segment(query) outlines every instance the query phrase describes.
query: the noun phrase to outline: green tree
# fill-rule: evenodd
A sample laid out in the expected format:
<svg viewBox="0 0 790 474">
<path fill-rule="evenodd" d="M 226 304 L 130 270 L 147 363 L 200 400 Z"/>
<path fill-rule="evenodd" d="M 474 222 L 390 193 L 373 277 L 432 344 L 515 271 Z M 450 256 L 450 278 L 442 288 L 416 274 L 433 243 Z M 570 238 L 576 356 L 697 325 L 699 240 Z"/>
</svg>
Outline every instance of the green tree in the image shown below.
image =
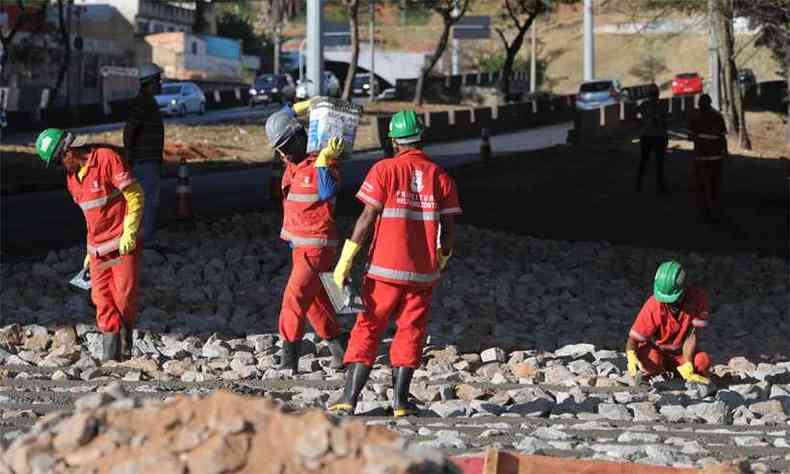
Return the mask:
<svg viewBox="0 0 790 474">
<path fill-rule="evenodd" d="M 257 34 L 254 29 L 253 25 L 253 21 L 247 9 L 237 4 L 231 8 L 224 11 L 218 16 L 217 23 L 217 32 L 218 36 L 240 40 L 243 54 L 260 57 L 263 64 L 271 64 L 273 59 L 273 46 L 265 34 Z"/>
</svg>

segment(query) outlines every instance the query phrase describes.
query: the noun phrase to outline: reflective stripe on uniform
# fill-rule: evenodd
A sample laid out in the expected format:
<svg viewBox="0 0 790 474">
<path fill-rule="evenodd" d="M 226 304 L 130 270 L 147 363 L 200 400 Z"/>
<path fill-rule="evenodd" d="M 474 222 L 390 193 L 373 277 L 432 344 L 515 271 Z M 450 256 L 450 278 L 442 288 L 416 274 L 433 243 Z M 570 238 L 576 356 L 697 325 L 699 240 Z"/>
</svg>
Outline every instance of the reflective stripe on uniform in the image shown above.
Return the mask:
<svg viewBox="0 0 790 474">
<path fill-rule="evenodd" d="M 719 155 L 715 156 L 698 156 L 694 159 L 701 161 L 706 161 L 723 160 L 724 158 L 723 156 Z"/>
<path fill-rule="evenodd" d="M 121 195 L 121 191 L 116 190 L 106 196 L 91 200 L 82 202 L 77 204 L 84 210 L 87 210 L 104 206 L 105 205 L 117 197 Z"/>
<path fill-rule="evenodd" d="M 642 342 L 647 340 L 647 338 L 641 335 L 632 329 L 629 333 L 629 336 L 634 339 L 638 341 Z"/>
<path fill-rule="evenodd" d="M 358 198 L 376 208 L 382 208 L 382 203 L 372 197 L 361 191 L 359 191 L 356 196 Z"/>
<path fill-rule="evenodd" d="M 301 194 L 297 193 L 289 192 L 286 199 L 290 201 L 299 202 L 308 202 L 306 203 L 314 202 L 318 202 L 320 199 L 319 194 Z"/>
<path fill-rule="evenodd" d="M 707 321 L 703 319 L 693 319 L 692 322 L 693 327 L 698 328 L 706 327 L 707 325 Z"/>
<path fill-rule="evenodd" d="M 444 215 L 457 214 L 461 214 L 463 210 L 459 207 L 452 207 L 454 208 L 449 208 L 440 210 L 440 214 Z"/>
<path fill-rule="evenodd" d="M 98 265 L 97 270 L 104 270 L 111 267 L 118 265 L 122 263 L 122 259 L 123 258 L 119 257 L 114 259 L 103 262 Z"/>
<path fill-rule="evenodd" d="M 439 277 L 439 272 L 426 274 L 398 270 L 386 268 L 375 265 L 370 265 L 368 269 L 368 275 L 378 276 L 401 281 L 420 282 L 426 283 L 436 281 Z"/>
<path fill-rule="evenodd" d="M 679 345 L 667 344 L 657 344 L 657 348 L 658 347 L 663 350 L 670 351 L 675 351 L 679 349 Z"/>
<path fill-rule="evenodd" d="M 335 240 L 317 237 L 300 237 L 292 234 L 284 229 L 282 229 L 280 236 L 291 243 L 294 247 L 304 246 L 323 247 L 334 247 L 338 245 L 338 241 Z"/>
<path fill-rule="evenodd" d="M 106 254 L 110 252 L 118 249 L 120 244 L 120 237 L 119 237 L 95 246 L 90 244 L 87 245 L 87 252 L 92 255 L 99 256 Z"/>
<path fill-rule="evenodd" d="M 431 221 L 439 220 L 439 212 L 429 211 L 417 211 L 405 208 L 384 208 L 381 214 L 381 218 L 404 218 L 412 220 Z"/>
</svg>

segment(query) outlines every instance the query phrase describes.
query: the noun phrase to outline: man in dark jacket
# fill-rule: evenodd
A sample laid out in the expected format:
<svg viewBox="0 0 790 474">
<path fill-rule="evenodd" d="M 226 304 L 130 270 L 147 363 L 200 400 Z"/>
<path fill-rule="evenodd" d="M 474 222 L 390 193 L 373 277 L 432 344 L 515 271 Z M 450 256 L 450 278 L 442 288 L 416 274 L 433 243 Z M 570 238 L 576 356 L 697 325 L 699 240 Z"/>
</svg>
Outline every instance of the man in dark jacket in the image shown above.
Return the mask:
<svg viewBox="0 0 790 474">
<path fill-rule="evenodd" d="M 664 176 L 664 159 L 668 141 L 666 117 L 666 112 L 659 101 L 659 87 L 653 84 L 650 91 L 650 98 L 638 106 L 637 113 L 641 120 L 641 128 L 640 139 L 641 155 L 636 184 L 636 191 L 641 192 L 643 177 L 651 151 L 655 154 L 657 189 L 659 194 L 667 194 L 668 192 Z"/>
</svg>

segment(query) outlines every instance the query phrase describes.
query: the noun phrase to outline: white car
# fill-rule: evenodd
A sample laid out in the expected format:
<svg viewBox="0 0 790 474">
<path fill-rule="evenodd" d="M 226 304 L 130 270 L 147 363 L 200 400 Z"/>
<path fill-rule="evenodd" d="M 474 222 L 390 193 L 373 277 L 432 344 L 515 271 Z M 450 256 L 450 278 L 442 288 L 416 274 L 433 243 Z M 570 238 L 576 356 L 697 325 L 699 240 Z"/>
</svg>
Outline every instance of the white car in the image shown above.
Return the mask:
<svg viewBox="0 0 790 474">
<path fill-rule="evenodd" d="M 338 78 L 330 71 L 324 71 L 324 95 L 332 97 L 340 97 L 340 84 Z M 296 89 L 296 98 L 301 100 L 309 98 L 307 90 L 307 83 L 311 81 L 305 77 L 304 79 L 298 82 Z"/>
<path fill-rule="evenodd" d="M 201 89 L 195 84 L 191 82 L 175 82 L 162 84 L 162 93 L 155 97 L 160 111 L 164 115 L 177 115 L 184 116 L 190 113 L 197 113 L 201 114 L 205 113 L 206 103 L 206 99 Z"/>
</svg>

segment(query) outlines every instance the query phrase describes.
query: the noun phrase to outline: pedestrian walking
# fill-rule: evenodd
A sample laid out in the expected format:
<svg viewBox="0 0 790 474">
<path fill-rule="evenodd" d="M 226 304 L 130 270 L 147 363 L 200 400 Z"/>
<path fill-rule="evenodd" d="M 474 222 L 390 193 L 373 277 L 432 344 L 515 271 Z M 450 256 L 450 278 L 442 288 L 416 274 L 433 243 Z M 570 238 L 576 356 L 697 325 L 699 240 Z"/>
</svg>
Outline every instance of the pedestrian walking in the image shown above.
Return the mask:
<svg viewBox="0 0 790 474">
<path fill-rule="evenodd" d="M 41 132 L 36 141 L 36 153 L 48 165 L 62 165 L 66 171 L 67 188 L 75 203 L 83 210 L 87 226 L 87 253 L 83 265 L 89 268 L 91 276 L 91 296 L 96 308 L 96 324 L 102 335 L 101 361 L 120 360 L 131 357 L 134 325 L 136 320 L 138 272 L 141 249 L 140 225 L 144 214 L 144 192 L 132 175 L 128 165 L 121 155 L 122 151 L 109 145 L 86 144 L 84 139 L 64 130 L 50 128 Z"/>
<path fill-rule="evenodd" d="M 301 342 L 304 335 L 304 320 L 307 319 L 320 337 L 328 342 L 332 357 L 331 367 L 337 369 L 343 368 L 344 348 L 340 338 L 341 332 L 337 317 L 320 280 L 319 273 L 330 271 L 335 260 L 338 237 L 334 215 L 334 207 L 340 179 L 340 173 L 334 159 L 342 153 L 343 143 L 339 137 L 330 139 L 328 145 L 319 152 L 307 153 L 307 133 L 299 121 L 289 111 L 279 111 L 268 118 L 265 127 L 266 135 L 277 156 L 286 165 L 281 184 L 283 200 L 283 224 L 280 237 L 291 245 L 293 267 L 284 292 L 282 306 L 279 318 L 279 330 L 283 345 L 280 369 L 289 370 L 295 375 L 298 371 L 298 360 L 301 354 Z"/>
<path fill-rule="evenodd" d="M 666 149 L 668 144 L 667 123 L 666 112 L 659 101 L 659 88 L 654 83 L 650 89 L 649 98 L 637 107 L 637 113 L 641 120 L 640 143 L 640 150 L 641 154 L 636 183 L 636 191 L 641 192 L 644 175 L 651 153 L 655 156 L 656 172 L 656 187 L 659 194 L 668 194 L 664 173 L 664 164 Z"/>
<path fill-rule="evenodd" d="M 717 221 L 721 216 L 721 204 L 720 200 L 722 171 L 724 160 L 727 154 L 726 125 L 722 114 L 712 107 L 712 100 L 708 94 L 703 94 L 699 100 L 699 110 L 689 118 L 689 137 L 694 143 L 694 170 L 697 192 L 697 200 L 701 219 Z"/>
<path fill-rule="evenodd" d="M 626 348 L 626 353 L 628 362 L 627 369 L 630 376 L 635 377 L 640 374 L 648 378 L 657 375 L 676 371 L 687 381 L 705 384 L 710 384 L 707 375 L 711 362 L 708 354 L 697 350 L 698 339 L 702 329 L 707 327 L 709 316 L 709 305 L 707 293 L 701 287 L 695 286 L 686 287 L 684 270 L 678 262 L 668 261 L 660 265 L 654 278 L 654 293 L 645 303 L 636 318 L 629 333 Z"/>
<path fill-rule="evenodd" d="M 342 398 L 329 409 L 337 414 L 353 414 L 360 394 L 368 378 L 377 355 L 381 338 L 391 317 L 395 318 L 396 332 L 388 355 L 393 374 L 394 391 L 393 414 L 397 417 L 415 414 L 418 408 L 409 398 L 409 389 L 414 372 L 420 366 L 433 292 L 453 251 L 455 230 L 454 216 L 462 213 L 454 181 L 422 149 L 423 126 L 414 111 L 401 111 L 391 118 L 388 137 L 393 140 L 395 157 L 377 162 L 369 172 L 356 196 L 365 206 L 355 225 L 351 238 L 346 240 L 333 276 L 337 285 L 342 286 L 350 273 L 353 260 L 372 232 L 366 275 L 362 288 L 362 299 L 366 310 L 358 315 L 345 356 L 347 367 L 345 387 Z"/>
<path fill-rule="evenodd" d="M 146 197 L 142 229 L 144 241 L 151 244 L 154 236 L 159 204 L 161 174 L 164 146 L 164 128 L 162 116 L 155 98 L 161 91 L 161 83 L 162 69 L 150 62 L 140 67 L 138 77 L 140 85 L 140 91 L 131 107 L 129 116 L 123 132 L 123 141 L 134 175 L 142 187 Z"/>
</svg>

